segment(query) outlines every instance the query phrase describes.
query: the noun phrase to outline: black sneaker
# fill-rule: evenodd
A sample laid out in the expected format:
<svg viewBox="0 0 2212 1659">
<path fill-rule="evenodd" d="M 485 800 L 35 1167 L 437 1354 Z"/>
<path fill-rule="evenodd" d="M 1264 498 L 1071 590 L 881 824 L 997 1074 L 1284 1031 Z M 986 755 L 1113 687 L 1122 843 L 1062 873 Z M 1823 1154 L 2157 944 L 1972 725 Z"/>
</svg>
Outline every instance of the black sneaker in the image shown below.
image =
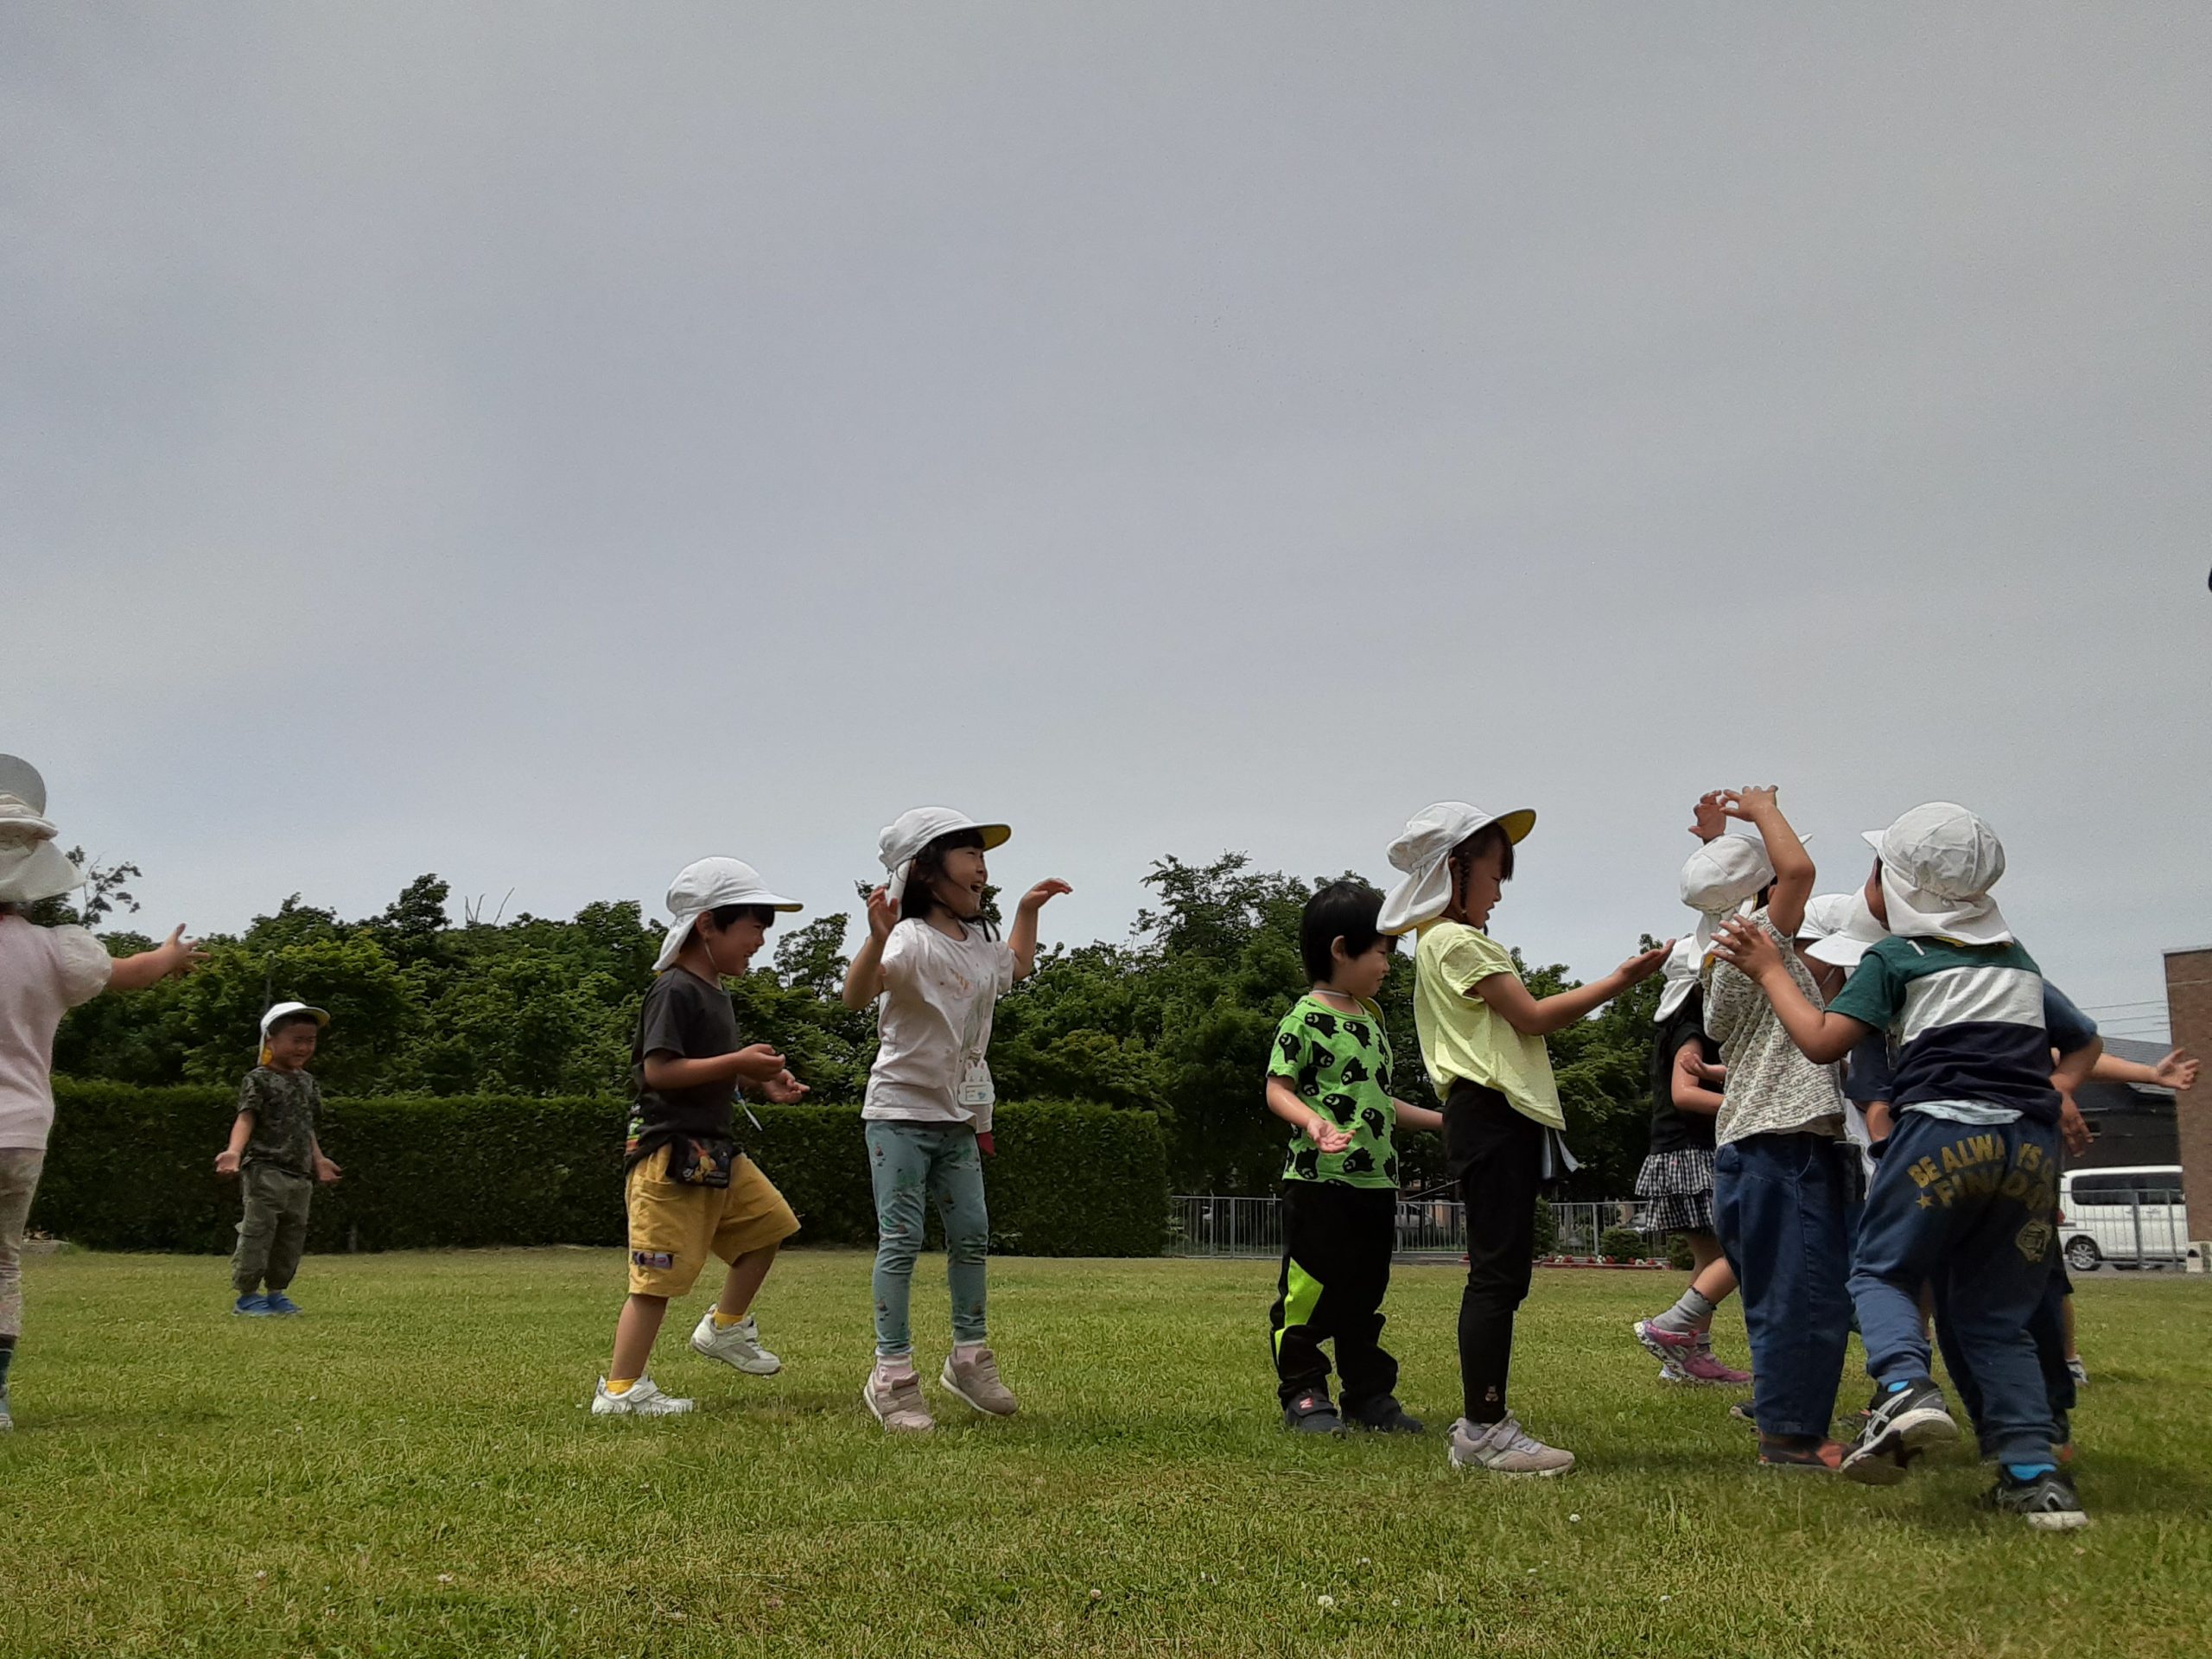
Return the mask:
<svg viewBox="0 0 2212 1659">
<path fill-rule="evenodd" d="M 1903 1481 L 1910 1461 L 1933 1446 L 1955 1442 L 1961 1437 L 1940 1391 L 1929 1379 L 1919 1378 L 1899 1389 L 1878 1392 L 1870 1403 L 1866 1421 L 1841 1463 L 1840 1471 L 1847 1479 L 1871 1485 L 1892 1485 Z"/>
<path fill-rule="evenodd" d="M 2024 1480 L 2000 1467 L 1998 1482 L 1981 1498 L 1983 1507 L 2022 1516 L 2032 1529 L 2054 1531 L 2076 1529 L 2090 1525 L 2090 1518 L 2083 1509 L 2071 1478 L 2061 1470 L 2047 1470 Z"/>
<path fill-rule="evenodd" d="M 1417 1434 L 1426 1432 L 1424 1425 L 1407 1414 L 1394 1395 L 1385 1395 L 1363 1402 L 1361 1406 L 1345 1413 L 1349 1427 L 1377 1433 Z"/>
<path fill-rule="evenodd" d="M 1345 1427 L 1326 1394 L 1314 1389 L 1296 1396 L 1283 1408 L 1283 1427 L 1293 1432 L 1317 1434 L 1340 1434 Z"/>
</svg>

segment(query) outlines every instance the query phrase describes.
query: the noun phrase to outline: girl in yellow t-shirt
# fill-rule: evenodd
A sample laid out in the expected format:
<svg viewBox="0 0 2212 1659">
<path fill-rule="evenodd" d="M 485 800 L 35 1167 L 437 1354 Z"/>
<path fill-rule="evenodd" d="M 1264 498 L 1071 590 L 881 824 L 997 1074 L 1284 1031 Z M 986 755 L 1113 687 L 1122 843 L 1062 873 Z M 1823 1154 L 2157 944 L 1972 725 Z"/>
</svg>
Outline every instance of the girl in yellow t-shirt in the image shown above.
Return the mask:
<svg viewBox="0 0 2212 1659">
<path fill-rule="evenodd" d="M 1662 967 L 1672 941 L 1630 958 L 1599 981 L 1539 1000 L 1530 995 L 1509 950 L 1489 937 L 1486 924 L 1514 868 L 1515 847 L 1532 829 L 1535 815 L 1526 810 L 1493 816 L 1463 802 L 1441 802 L 1422 810 L 1389 850 L 1390 863 L 1405 875 L 1384 905 L 1380 924 L 1391 933 L 1417 930 L 1415 1018 L 1423 1058 L 1443 1106 L 1446 1167 L 1459 1182 L 1467 1218 L 1469 1270 L 1459 1325 L 1465 1414 L 1452 1428 L 1450 1463 L 1508 1474 L 1557 1476 L 1573 1465 L 1573 1455 L 1528 1435 L 1505 1404 L 1515 1312 L 1531 1286 L 1535 1203 L 1542 1185 L 1573 1170 L 1544 1037 L 1573 1024 Z"/>
</svg>

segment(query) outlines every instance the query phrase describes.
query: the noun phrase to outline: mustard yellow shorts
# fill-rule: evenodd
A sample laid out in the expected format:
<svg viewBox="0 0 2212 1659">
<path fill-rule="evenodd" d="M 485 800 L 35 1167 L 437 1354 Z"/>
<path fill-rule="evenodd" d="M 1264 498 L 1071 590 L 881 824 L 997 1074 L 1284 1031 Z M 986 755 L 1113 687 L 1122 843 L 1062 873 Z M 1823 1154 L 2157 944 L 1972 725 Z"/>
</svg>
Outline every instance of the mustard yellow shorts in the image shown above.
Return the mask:
<svg viewBox="0 0 2212 1659">
<path fill-rule="evenodd" d="M 671 1149 L 664 1146 L 634 1165 L 627 1173 L 626 1191 L 630 1255 L 629 1291 L 634 1294 L 675 1297 L 689 1293 L 710 1255 L 726 1262 L 781 1242 L 798 1230 L 799 1224 L 783 1196 L 748 1158 L 738 1155 L 726 1189 L 670 1181 L 664 1174 Z"/>
</svg>

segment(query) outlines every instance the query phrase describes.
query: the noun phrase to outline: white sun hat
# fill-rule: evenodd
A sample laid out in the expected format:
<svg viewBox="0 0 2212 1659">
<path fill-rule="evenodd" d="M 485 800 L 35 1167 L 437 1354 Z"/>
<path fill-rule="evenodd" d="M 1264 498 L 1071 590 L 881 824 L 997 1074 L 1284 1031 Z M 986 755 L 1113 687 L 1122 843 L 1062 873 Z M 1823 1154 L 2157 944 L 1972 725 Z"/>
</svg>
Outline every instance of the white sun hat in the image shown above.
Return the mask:
<svg viewBox="0 0 2212 1659">
<path fill-rule="evenodd" d="M 1902 937 L 1938 937 L 1972 945 L 2010 943 L 2015 937 L 1989 893 L 2006 868 L 2002 844 L 1989 826 L 1971 810 L 1951 802 L 1933 802 L 1910 810 L 1884 830 L 1863 835 L 1881 859 L 1881 883 L 1891 933 Z"/>
<path fill-rule="evenodd" d="M 296 1001 L 286 1001 L 272 1005 L 261 1018 L 260 1031 L 264 1039 L 269 1035 L 271 1027 L 282 1020 L 296 1014 L 303 1014 L 312 1018 L 319 1029 L 327 1027 L 332 1019 L 327 1010 Z"/>
<path fill-rule="evenodd" d="M 1820 962 L 1847 969 L 1855 968 L 1868 948 L 1885 935 L 1867 905 L 1862 892 L 1817 895 L 1808 901 L 1797 938 L 1807 942 L 1805 954 Z"/>
<path fill-rule="evenodd" d="M 698 916 L 725 906 L 741 905 L 762 906 L 782 912 L 798 912 L 804 905 L 771 892 L 753 866 L 734 858 L 716 856 L 696 861 L 681 869 L 668 889 L 665 905 L 672 918 L 653 971 L 659 972 L 672 965 L 691 934 Z"/>
<path fill-rule="evenodd" d="M 28 804 L 35 814 L 44 815 L 47 804 L 46 785 L 37 769 L 22 758 L 10 754 L 0 754 L 0 794 L 11 795 Z"/>
<path fill-rule="evenodd" d="M 1403 833 L 1389 846 L 1389 862 L 1404 876 L 1384 899 L 1376 925 L 1384 934 L 1399 935 L 1420 926 L 1441 913 L 1452 899 L 1447 861 L 1452 850 L 1486 825 L 1498 823 L 1511 843 L 1518 844 L 1530 831 L 1536 818 L 1533 810 L 1520 809 L 1493 815 L 1467 803 L 1449 801 L 1432 804 L 1410 818 Z"/>
<path fill-rule="evenodd" d="M 879 832 L 879 858 L 888 874 L 887 897 L 895 906 L 901 900 L 916 858 L 933 841 L 957 831 L 979 832 L 987 850 L 1001 846 L 1010 838 L 1011 829 L 1004 823 L 980 824 L 956 809 L 939 806 L 925 806 L 909 810 Z"/>
<path fill-rule="evenodd" d="M 1775 873 L 1762 841 L 1743 836 L 1722 835 L 1700 846 L 1685 862 L 1681 872 L 1680 893 L 1683 903 L 1700 914 L 1694 937 L 1700 957 L 1709 947 L 1720 925 L 1731 916 L 1749 911 L 1759 892 L 1775 880 Z"/>
<path fill-rule="evenodd" d="M 1662 988 L 1655 1016 L 1655 1024 L 1664 1024 L 1683 1003 L 1697 985 L 1702 952 L 1694 938 L 1686 938 L 1677 940 L 1662 966 Z"/>
<path fill-rule="evenodd" d="M 36 769 L 16 756 L 0 756 L 0 903 L 29 904 L 73 891 L 84 884 L 86 874 L 55 845 L 57 828 L 45 817 L 46 788 Z"/>
</svg>

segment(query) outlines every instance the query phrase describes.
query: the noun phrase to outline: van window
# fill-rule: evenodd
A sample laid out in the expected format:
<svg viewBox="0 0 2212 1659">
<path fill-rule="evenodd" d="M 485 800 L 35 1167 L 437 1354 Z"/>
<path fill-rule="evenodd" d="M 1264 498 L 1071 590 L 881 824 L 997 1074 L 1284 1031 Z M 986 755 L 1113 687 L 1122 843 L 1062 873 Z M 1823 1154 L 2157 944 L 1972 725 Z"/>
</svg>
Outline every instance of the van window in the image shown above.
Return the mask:
<svg viewBox="0 0 2212 1659">
<path fill-rule="evenodd" d="M 2070 1189 L 2072 1202 L 2081 1205 L 2127 1204 L 2133 1201 L 2138 1178 L 2133 1175 L 2085 1173 L 2074 1176 Z"/>
</svg>

